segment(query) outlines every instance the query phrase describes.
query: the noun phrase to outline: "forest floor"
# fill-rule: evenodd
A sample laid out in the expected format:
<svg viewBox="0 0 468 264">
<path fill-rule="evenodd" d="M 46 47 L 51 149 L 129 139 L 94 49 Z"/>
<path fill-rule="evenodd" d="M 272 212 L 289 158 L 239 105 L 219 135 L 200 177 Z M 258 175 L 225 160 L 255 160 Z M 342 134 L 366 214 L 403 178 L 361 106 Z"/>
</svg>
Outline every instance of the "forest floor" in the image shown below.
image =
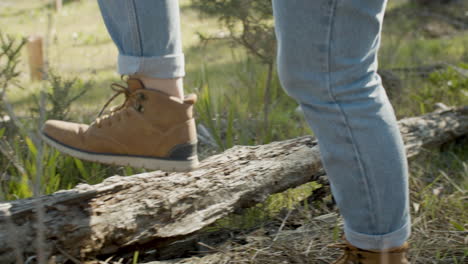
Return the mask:
<svg viewBox="0 0 468 264">
<path fill-rule="evenodd" d="M 221 135 L 216 140 L 201 143 L 201 156 L 206 157 L 238 144 L 254 145 L 313 133 L 297 110 L 297 104 L 283 93 L 276 76 L 273 85 L 275 107 L 272 111 L 267 135 L 257 132 L 264 127 L 256 113 L 261 113 L 266 70 L 264 66 L 244 50 L 223 39 L 205 43 L 201 42 L 198 33 L 223 37 L 227 30 L 219 25 L 216 18 L 202 17 L 192 8 L 189 0 L 181 0 L 181 17 L 186 63 L 185 85 L 187 93 L 196 92 L 209 103 L 198 107 L 196 112 L 211 112 L 209 116 L 199 116 L 198 123 L 206 128 L 208 135 Z M 449 106 L 468 106 L 468 77 L 458 71 L 468 69 L 468 1 L 455 1 L 451 4 L 420 7 L 403 0 L 390 1 L 384 25 L 379 61 L 382 77 L 398 118 L 420 115 L 434 110 L 435 104 L 441 102 Z M 337 256 L 337 251 L 326 246 L 340 241 L 342 222 L 329 194 L 322 200 L 306 199 L 314 195 L 310 188 L 300 188 L 271 196 L 266 202 L 245 210 L 242 214 L 226 217 L 205 231 L 227 233 L 229 238 L 222 243 L 209 245 L 201 244 L 198 250 L 186 255 L 182 263 L 326 263 Z M 78 78 L 71 88 L 71 94 L 86 90 L 85 94 L 69 106 L 67 119 L 82 122 L 90 122 L 111 94 L 110 84 L 120 79 L 115 70 L 117 51 L 102 22 L 96 0 L 67 1 L 60 13 L 51 10 L 44 1 L 16 0 L 0 0 L 0 31 L 17 38 L 38 34 L 43 36 L 46 42 L 46 54 L 49 68 L 62 78 Z M 413 233 L 410 240 L 412 263 L 466 263 L 468 259 L 468 138 L 463 138 L 437 149 L 428 149 L 420 156 L 410 161 L 411 206 Z M 43 194 L 70 188 L 81 182 L 93 184 L 115 174 L 130 175 L 143 171 L 125 167 L 107 166 L 85 162 L 60 155 L 45 146 Z M 0 182 L 1 199 L 10 200 L 33 196 L 31 184 L 35 174 L 33 149 L 25 136 L 6 132 L 5 141 L 14 149 L 18 160 L 25 170 L 20 173 L 7 157 L 0 155 L 0 173 L 10 176 L 9 182 Z M 51 91 L 51 82 L 30 82 L 26 51 L 21 57 L 19 86 L 8 90 L 7 97 L 20 117 L 37 119 L 37 98 L 41 91 Z M 111 260 L 123 263 L 143 263 L 157 260 L 152 250 L 130 255 L 117 255 Z"/>
</svg>

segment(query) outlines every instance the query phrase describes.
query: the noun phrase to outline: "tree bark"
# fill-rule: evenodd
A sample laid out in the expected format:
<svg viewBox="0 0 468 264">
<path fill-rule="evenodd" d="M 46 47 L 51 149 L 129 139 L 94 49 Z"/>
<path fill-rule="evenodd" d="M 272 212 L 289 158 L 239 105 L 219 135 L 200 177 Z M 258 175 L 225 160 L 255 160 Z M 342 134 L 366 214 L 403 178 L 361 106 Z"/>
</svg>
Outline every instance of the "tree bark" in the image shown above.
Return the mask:
<svg viewBox="0 0 468 264">
<path fill-rule="evenodd" d="M 40 241 L 40 247 L 48 257 L 64 255 L 78 259 L 83 259 L 97 255 L 114 253 L 122 248 L 150 242 L 154 245 L 170 240 L 175 240 L 191 234 L 211 224 L 230 213 L 263 201 L 270 195 L 317 179 L 324 174 L 316 141 L 311 137 L 302 137 L 258 146 L 237 146 L 203 161 L 196 171 L 184 173 L 166 173 L 159 171 L 134 175 L 130 177 L 113 176 L 101 183 L 93 186 L 82 184 L 73 189 L 31 199 L 18 200 L 0 204 L 0 263 L 13 263 L 19 259 L 28 257 L 36 254 L 38 231 L 43 231 L 44 241 Z M 404 139 L 408 157 L 416 156 L 423 148 L 440 145 L 468 133 L 468 107 L 440 110 L 423 116 L 408 118 L 398 121 Z M 44 222 L 38 225 L 36 218 L 36 211 L 39 206 L 44 212 Z"/>
</svg>

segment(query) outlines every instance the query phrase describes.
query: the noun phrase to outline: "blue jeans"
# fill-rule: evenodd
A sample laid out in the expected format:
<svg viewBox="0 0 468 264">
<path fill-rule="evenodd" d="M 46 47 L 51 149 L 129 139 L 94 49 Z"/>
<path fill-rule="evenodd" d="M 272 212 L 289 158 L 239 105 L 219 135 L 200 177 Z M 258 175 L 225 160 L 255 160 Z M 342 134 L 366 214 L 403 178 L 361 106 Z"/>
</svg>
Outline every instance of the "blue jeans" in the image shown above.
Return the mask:
<svg viewBox="0 0 468 264">
<path fill-rule="evenodd" d="M 409 237 L 410 225 L 407 164 L 403 142 L 397 124 L 394 112 L 377 73 L 377 55 L 386 0 L 273 0 L 273 5 L 278 43 L 278 71 L 283 88 L 301 105 L 309 124 L 317 137 L 324 166 L 329 178 L 334 196 L 344 220 L 345 236 L 350 243 L 362 249 L 386 249 L 402 245 Z M 119 59 L 119 73 L 124 74 L 138 74 L 159 78 L 174 78 L 184 76 L 184 63 L 181 43 L 178 0 L 98 0 L 107 27 L 120 52 Z"/>
</svg>

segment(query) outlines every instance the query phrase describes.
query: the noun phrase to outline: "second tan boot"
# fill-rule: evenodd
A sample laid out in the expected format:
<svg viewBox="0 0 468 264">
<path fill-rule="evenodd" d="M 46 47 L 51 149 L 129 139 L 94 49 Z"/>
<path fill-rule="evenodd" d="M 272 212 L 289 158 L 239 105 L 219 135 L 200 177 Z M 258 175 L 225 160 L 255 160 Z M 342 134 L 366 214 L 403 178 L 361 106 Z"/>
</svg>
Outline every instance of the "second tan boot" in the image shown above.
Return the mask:
<svg viewBox="0 0 468 264">
<path fill-rule="evenodd" d="M 361 249 L 357 248 L 350 244 L 346 241 L 345 243 L 331 245 L 328 247 L 338 248 L 344 250 L 343 255 L 337 260 L 332 264 L 410 264 L 407 258 L 407 252 L 409 247 L 407 243 L 398 248 L 394 248 L 382 251 L 366 250 Z"/>
</svg>

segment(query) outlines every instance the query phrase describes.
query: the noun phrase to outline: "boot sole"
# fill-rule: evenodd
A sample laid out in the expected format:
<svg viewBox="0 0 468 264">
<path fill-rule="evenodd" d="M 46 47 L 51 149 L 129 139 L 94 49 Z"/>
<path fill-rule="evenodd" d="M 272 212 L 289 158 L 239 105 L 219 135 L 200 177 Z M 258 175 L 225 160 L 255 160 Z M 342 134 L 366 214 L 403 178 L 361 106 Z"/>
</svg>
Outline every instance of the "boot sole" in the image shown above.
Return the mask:
<svg viewBox="0 0 468 264">
<path fill-rule="evenodd" d="M 197 156 L 193 156 L 186 160 L 174 160 L 141 156 L 123 155 L 117 154 L 96 153 L 84 151 L 61 143 L 43 133 L 40 133 L 44 141 L 61 152 L 80 159 L 88 161 L 102 163 L 112 165 L 129 166 L 137 168 L 143 168 L 153 170 L 158 170 L 174 172 L 183 172 L 190 171 L 198 167 L 199 163 Z"/>
</svg>

